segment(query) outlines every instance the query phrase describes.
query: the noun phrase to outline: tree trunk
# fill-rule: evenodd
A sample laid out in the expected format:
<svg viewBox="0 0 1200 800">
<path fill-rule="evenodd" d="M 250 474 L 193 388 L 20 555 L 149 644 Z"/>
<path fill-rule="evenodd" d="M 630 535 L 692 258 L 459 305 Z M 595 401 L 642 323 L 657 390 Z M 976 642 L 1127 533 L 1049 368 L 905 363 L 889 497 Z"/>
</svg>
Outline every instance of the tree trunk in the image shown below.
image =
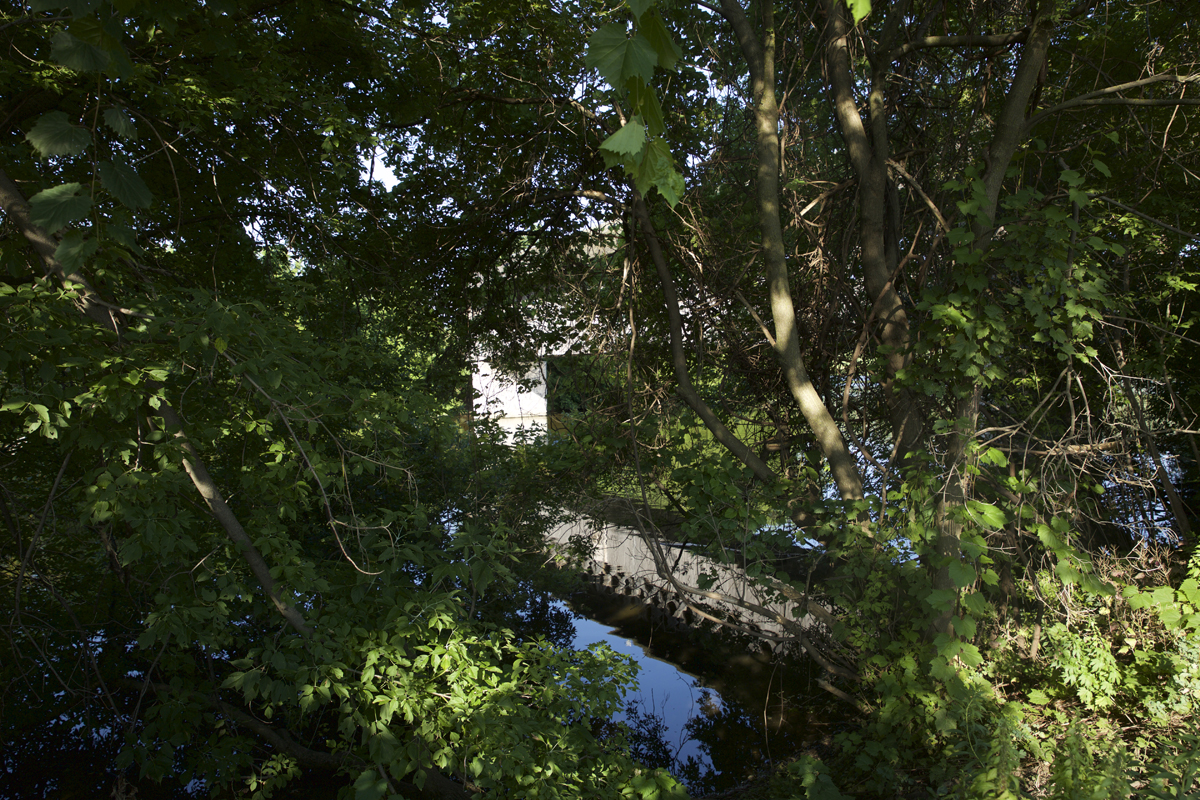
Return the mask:
<svg viewBox="0 0 1200 800">
<path fill-rule="evenodd" d="M 907 312 L 895 286 L 895 273 L 899 265 L 896 247 L 888 247 L 887 224 L 888 197 L 887 150 L 888 139 L 883 88 L 890 62 L 878 62 L 873 73 L 869 101 L 871 132 L 869 136 L 857 106 L 848 41 L 852 29 L 844 0 L 825 0 L 827 23 L 826 67 L 837 119 L 859 184 L 860 234 L 861 261 L 865 280 L 867 306 L 880 325 L 880 340 L 886 351 L 886 375 L 883 386 L 893 431 L 894 459 L 898 465 L 923 441 L 925 425 L 913 392 L 896 384 L 897 374 L 909 364 L 911 342 Z M 880 51 L 886 53 L 890 48 L 887 31 L 896 29 L 900 7 L 889 17 Z"/>
<path fill-rule="evenodd" d="M 762 42 L 756 38 L 752 25 L 736 0 L 722 0 L 721 13 L 733 28 L 749 68 L 753 92 L 757 139 L 755 155 L 757 168 L 756 181 L 758 213 L 774 327 L 775 347 L 790 392 L 797 403 L 831 468 L 840 496 L 845 500 L 858 500 L 864 497 L 862 480 L 857 464 L 831 414 L 822 401 L 807 372 L 800 344 L 785 255 L 780 215 L 779 182 L 780 167 L 779 110 L 775 92 L 775 32 L 772 2 L 761 2 Z"/>
</svg>

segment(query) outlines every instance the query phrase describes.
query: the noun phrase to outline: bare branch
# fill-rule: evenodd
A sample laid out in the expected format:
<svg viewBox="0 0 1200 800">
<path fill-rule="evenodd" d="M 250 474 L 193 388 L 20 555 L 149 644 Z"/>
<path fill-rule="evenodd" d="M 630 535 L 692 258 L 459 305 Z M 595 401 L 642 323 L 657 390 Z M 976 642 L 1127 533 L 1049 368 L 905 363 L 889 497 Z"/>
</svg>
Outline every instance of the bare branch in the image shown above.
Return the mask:
<svg viewBox="0 0 1200 800">
<path fill-rule="evenodd" d="M 753 471 L 758 478 L 768 484 L 774 484 L 779 476 L 721 421 L 693 387 L 688 369 L 682 341 L 682 321 L 676 289 L 647 209 L 641 196 L 634 190 L 634 211 L 640 223 L 644 239 L 659 277 L 668 313 L 672 358 L 680 395 L 697 414 L 721 444 Z"/>
<path fill-rule="evenodd" d="M 1193 240 L 1200 241 L 1200 235 L 1183 230 L 1142 212 L 1133 207 L 1109 197 L 1105 195 L 1094 195 L 1095 198 L 1116 206 L 1125 210 L 1143 219 L 1172 232 L 1186 237 Z"/>
<path fill-rule="evenodd" d="M 1123 92 L 1149 85 L 1164 82 L 1195 85 L 1200 83 L 1200 72 L 1188 75 L 1158 74 L 1142 79 L 1108 87 L 1080 96 L 1044 110 L 1026 120 L 1023 129 L 1023 135 L 1027 135 L 1038 123 L 1047 117 L 1075 107 L 1097 105 L 1161 106 L 1200 105 L 1200 100 L 1188 98 L 1127 98 L 1116 96 Z"/>
<path fill-rule="evenodd" d="M 915 178 L 896 162 L 889 159 L 886 164 L 897 172 L 921 198 L 934 215 L 943 230 L 948 233 L 950 229 L 948 223 L 938 207 L 925 192 Z"/>
<path fill-rule="evenodd" d="M 892 62 L 918 49 L 941 47 L 1001 47 L 1011 44 L 1025 42 L 1031 29 L 1027 27 L 1018 31 L 1003 34 L 963 35 L 929 36 L 903 44 L 891 51 L 889 58 Z"/>
</svg>

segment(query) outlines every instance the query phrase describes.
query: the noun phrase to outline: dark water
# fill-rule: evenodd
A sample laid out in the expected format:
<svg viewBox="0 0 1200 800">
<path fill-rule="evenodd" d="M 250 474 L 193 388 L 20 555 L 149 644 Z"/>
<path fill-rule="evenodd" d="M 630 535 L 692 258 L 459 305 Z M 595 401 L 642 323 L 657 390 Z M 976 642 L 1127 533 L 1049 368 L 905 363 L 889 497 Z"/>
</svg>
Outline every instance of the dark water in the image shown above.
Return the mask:
<svg viewBox="0 0 1200 800">
<path fill-rule="evenodd" d="M 634 755 L 647 765 L 665 767 L 686 783 L 693 796 L 724 790 L 770 771 L 772 764 L 787 758 L 822 736 L 827 723 L 819 720 L 829 714 L 825 702 L 815 700 L 808 667 L 794 659 L 773 657 L 758 643 L 708 633 L 686 634 L 654 620 L 644 605 L 593 592 L 578 592 L 569 596 L 571 610 L 583 615 L 575 619 L 574 647 L 581 648 L 600 641 L 622 654 L 631 656 L 640 664 L 639 687 L 626 695 L 626 711 L 617 719 L 630 725 Z"/>
</svg>

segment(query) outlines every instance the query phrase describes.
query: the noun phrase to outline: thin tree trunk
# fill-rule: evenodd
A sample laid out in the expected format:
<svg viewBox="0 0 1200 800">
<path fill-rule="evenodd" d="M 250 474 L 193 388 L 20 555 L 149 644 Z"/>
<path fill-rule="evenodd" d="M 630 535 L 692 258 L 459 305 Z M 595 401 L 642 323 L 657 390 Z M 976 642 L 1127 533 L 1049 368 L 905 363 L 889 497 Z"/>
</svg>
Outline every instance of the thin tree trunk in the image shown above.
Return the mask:
<svg viewBox="0 0 1200 800">
<path fill-rule="evenodd" d="M 828 29 L 826 67 L 837 119 L 848 149 L 851 164 L 859 180 L 860 239 L 861 259 L 867 294 L 867 308 L 873 308 L 881 324 L 880 341 L 886 349 L 886 376 L 883 385 L 895 442 L 895 460 L 902 464 L 906 456 L 918 447 L 924 436 L 925 425 L 913 392 L 896 385 L 896 375 L 909 364 L 911 344 L 907 312 L 894 283 L 898 261 L 895 247 L 889 248 L 886 223 L 888 202 L 887 149 L 888 140 L 883 85 L 890 63 L 876 63 L 869 100 L 872 131 L 869 135 L 858 109 L 848 41 L 852 28 L 844 0 L 825 0 Z M 893 31 L 899 23 L 894 13 L 885 27 Z M 887 52 L 891 46 L 884 42 L 880 52 Z"/>
<path fill-rule="evenodd" d="M 678 393 L 700 418 L 716 440 L 753 471 L 757 478 L 769 485 L 778 481 L 778 475 L 720 420 L 695 389 L 690 378 L 683 341 L 682 320 L 676 288 L 644 201 L 640 194 L 631 186 L 634 199 L 633 209 L 641 228 L 646 245 L 659 277 L 667 309 L 672 360 L 678 386 Z"/>
<path fill-rule="evenodd" d="M 971 495 L 973 480 L 969 450 L 977 428 L 981 390 L 976 385 L 969 395 L 960 399 L 956 407 L 957 419 L 946 457 L 948 473 L 936 513 L 937 535 L 934 563 L 933 587 L 935 591 L 956 593 L 958 588 L 951 577 L 950 566 L 962 557 L 961 544 L 962 523 L 961 510 Z M 931 622 L 930 633 L 935 636 L 943 633 L 953 635 L 952 620 L 955 608 L 953 603 L 937 613 Z"/>
<path fill-rule="evenodd" d="M 757 133 L 756 154 L 756 183 L 758 212 L 767 280 L 775 331 L 775 347 L 790 392 L 797 403 L 829 464 L 841 497 L 848 501 L 864 497 L 862 479 L 857 464 L 832 416 L 809 377 L 799 343 L 799 335 L 787 268 L 780 215 L 779 186 L 780 163 L 779 110 L 775 90 L 775 32 L 772 3 L 763 0 L 760 7 L 763 38 L 759 41 L 741 6 L 734 0 L 722 0 L 721 13 L 732 26 L 750 70 Z"/>
</svg>

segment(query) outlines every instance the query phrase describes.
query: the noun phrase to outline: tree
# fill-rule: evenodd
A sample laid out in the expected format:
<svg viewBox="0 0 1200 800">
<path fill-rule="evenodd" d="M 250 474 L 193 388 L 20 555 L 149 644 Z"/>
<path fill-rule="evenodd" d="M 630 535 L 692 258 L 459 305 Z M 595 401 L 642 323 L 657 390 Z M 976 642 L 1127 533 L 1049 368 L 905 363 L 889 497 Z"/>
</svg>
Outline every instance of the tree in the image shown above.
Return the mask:
<svg viewBox="0 0 1200 800">
<path fill-rule="evenodd" d="M 964 723 L 952 716 L 977 701 L 984 656 L 976 644 L 1013 621 L 1032 618 L 1035 643 L 1048 608 L 1038 584 L 1051 566 L 1054 582 L 1101 604 L 1119 588 L 1137 611 L 1156 605 L 1167 631 L 1196 626 L 1197 575 L 1189 511 L 1157 440 L 1187 428 L 1191 413 L 1154 356 L 1133 377 L 1125 336 L 1138 329 L 1171 351 L 1182 345 L 1180 319 L 1151 321 L 1159 290 L 1143 294 L 1128 277 L 1142 263 L 1145 283 L 1190 293 L 1196 225 L 1167 222 L 1141 203 L 1158 192 L 1148 160 L 1131 167 L 1132 151 L 1173 167 L 1161 195 L 1178 198 L 1176 181 L 1191 180 L 1191 134 L 1179 125 L 1196 103 L 1194 45 L 1170 14 L 1081 3 L 956 8 L 907 2 L 881 4 L 859 25 L 840 1 L 798 9 L 721 2 L 679 24 L 697 43 L 689 53 L 720 88 L 704 101 L 684 90 L 663 101 L 663 107 L 688 109 L 686 126 L 714 132 L 696 144 L 695 133 L 680 133 L 676 160 L 693 166 L 688 196 L 648 212 L 635 195 L 630 202 L 643 231 L 646 270 L 659 277 L 678 392 L 723 449 L 703 453 L 710 462 L 742 462 L 746 481 L 717 498 L 695 486 L 705 481 L 696 453 L 658 452 L 660 488 L 714 519 L 713 553 L 757 556 L 769 574 L 780 564 L 777 529 L 743 500 L 761 480 L 763 505 L 791 493 L 790 516 L 840 560 L 844 578 L 871 579 L 828 590 L 852 618 L 835 629 L 856 655 L 867 685 L 909 688 L 875 700 L 900 719 L 905 693 L 938 712 L 926 721 L 942 734 Z M 1165 540 L 1172 576 L 1147 595 L 1108 559 Z M 919 664 L 938 689 L 918 688 L 896 663 Z M 806 649 L 840 678 L 848 665 L 806 641 Z M 838 495 L 848 506 L 823 524 L 813 508 Z M 828 472 L 815 474 L 795 452 L 818 449 Z M 783 591 L 800 598 L 807 582 L 795 574 Z M 1152 422 L 1141 410 L 1152 395 L 1160 397 Z M 777 354 L 778 372 L 759 354 L 769 346 Z M 1124 183 L 1109 165 L 1118 159 L 1127 170 Z M 677 587 L 688 596 L 704 595 L 704 587 Z M 1175 653 L 1172 632 L 1159 645 Z"/>
<path fill-rule="evenodd" d="M 361 795 L 462 793 L 463 787 L 607 794 L 672 785 L 591 734 L 588 717 L 606 714 L 626 668 L 597 654 L 572 655 L 500 626 L 542 522 L 531 487 L 567 483 L 530 449 L 513 459 L 479 427 L 462 436 L 455 418 L 466 354 L 481 343 L 512 365 L 589 330 L 597 370 L 624 375 L 627 396 L 589 408 L 583 420 L 606 444 L 586 454 L 590 486 L 630 484 L 685 511 L 684 535 L 792 598 L 832 600 L 846 616 L 810 601 L 832 636 L 795 635 L 827 672 L 821 684 L 867 713 L 851 749 L 873 736 L 862 787 L 880 790 L 895 762 L 988 775 L 977 738 L 1002 742 L 997 686 L 1030 711 L 1045 697 L 1097 715 L 1136 705 L 1149 732 L 1190 709 L 1188 659 L 1200 604 L 1181 452 L 1195 452 L 1188 367 L 1195 250 L 1194 48 L 1191 30 L 1162 6 L 876 3 L 868 16 L 833 1 L 801 6 L 630 3 L 629 11 L 585 4 L 416 5 L 302 0 L 252 5 L 41 3 L 5 13 L 4 182 L 4 448 L 14 461 L 1 474 L 10 616 L 4 662 L 10 692 L 56 682 L 28 717 L 4 715 L 10 730 L 31 731 L 27 762 L 60 720 L 89 713 L 129 739 L 124 753 L 151 777 L 191 776 L 223 788 L 254 774 L 252 791 L 271 791 L 301 770 L 338 775 Z M 1115 559 L 1135 542 L 1167 545 L 1160 574 Z M 1112 625 L 1083 634 L 1058 622 L 1053 593 L 1067 601 L 1066 621 L 1103 607 Z M 982 645 L 1015 630 L 1032 641 L 987 660 Z M 809 585 L 814 559 L 836 580 Z M 397 174 L 392 190 L 372 179 L 383 166 Z"/>
<path fill-rule="evenodd" d="M 419 253 L 423 239 L 437 239 L 441 200 L 405 205 L 360 173 L 360 164 L 423 122 L 404 98 L 418 90 L 445 108 L 480 99 L 478 83 L 465 95 L 440 55 L 470 53 L 501 9 L 454 20 L 389 4 L 298 3 L 282 4 L 38 4 L 3 14 L 6 160 L 0 181 L 4 218 L 3 469 L 5 740 L 23 742 L 6 756 L 4 771 L 18 793 L 53 791 L 74 780 L 90 795 L 140 779 L 142 792 L 182 793 L 184 784 L 269 796 L 302 775 L 358 796 L 462 797 L 473 789 L 569 796 L 656 793 L 677 785 L 663 774 L 640 771 L 619 744 L 595 738 L 589 722 L 610 715 L 632 670 L 611 652 L 571 652 L 527 630 L 504 628 L 499 598 L 521 593 L 513 567 L 540 548 L 540 499 L 520 495 L 539 465 L 514 460 L 483 427 L 464 437 L 455 418 L 459 375 L 440 341 L 475 305 L 468 274 Z M 30 768 L 58 750 L 92 751 L 103 772 L 67 777 Z M 440 275 L 454 280 L 432 309 L 423 287 Z M 498 327 L 514 302 L 491 293 L 487 309 Z M 470 257 L 485 263 L 496 243 L 481 241 Z M 64 724 L 96 733 L 58 738 Z"/>
</svg>

